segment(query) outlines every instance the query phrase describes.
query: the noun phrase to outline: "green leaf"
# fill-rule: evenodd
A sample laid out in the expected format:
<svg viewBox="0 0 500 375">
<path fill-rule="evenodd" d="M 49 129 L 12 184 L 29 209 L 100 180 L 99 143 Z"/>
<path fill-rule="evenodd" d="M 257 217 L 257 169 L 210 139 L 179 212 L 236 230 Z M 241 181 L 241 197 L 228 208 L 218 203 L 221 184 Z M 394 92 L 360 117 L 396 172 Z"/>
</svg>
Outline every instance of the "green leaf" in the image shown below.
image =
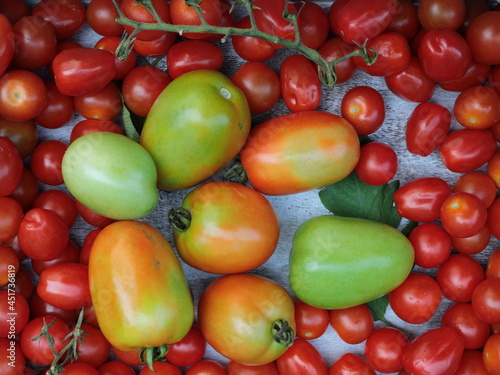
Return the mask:
<svg viewBox="0 0 500 375">
<path fill-rule="evenodd" d="M 331 212 L 336 215 L 350 217 L 362 218 L 384 223 L 397 228 L 401 220 L 401 216 L 397 213 L 393 199 L 393 195 L 400 185 L 398 180 L 379 186 L 372 186 L 364 183 L 353 172 L 345 178 L 320 190 L 319 194 L 321 202 Z"/>
<path fill-rule="evenodd" d="M 417 227 L 418 227 L 419 223 L 415 221 L 409 221 L 401 230 L 401 231 L 404 235 L 408 237 L 408 236 L 411 232 L 411 231 Z"/>
<path fill-rule="evenodd" d="M 375 321 L 382 321 L 386 322 L 384 317 L 389 303 L 388 295 L 386 294 L 376 299 L 366 303 L 367 306 L 372 314 L 373 317 Z"/>
<path fill-rule="evenodd" d="M 124 103 L 122 113 L 124 128 L 126 136 L 133 140 L 137 142 L 139 142 L 140 138 L 140 135 L 134 125 L 131 115 L 130 111 L 128 109 Z"/>
</svg>

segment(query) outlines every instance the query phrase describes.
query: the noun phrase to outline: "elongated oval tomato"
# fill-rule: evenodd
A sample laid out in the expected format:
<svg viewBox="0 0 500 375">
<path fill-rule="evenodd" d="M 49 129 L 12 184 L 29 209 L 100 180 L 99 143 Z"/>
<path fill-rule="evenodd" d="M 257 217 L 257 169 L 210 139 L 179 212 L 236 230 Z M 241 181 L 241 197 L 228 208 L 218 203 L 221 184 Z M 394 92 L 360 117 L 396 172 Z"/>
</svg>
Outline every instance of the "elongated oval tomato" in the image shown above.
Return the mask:
<svg viewBox="0 0 500 375">
<path fill-rule="evenodd" d="M 304 111 L 284 115 L 273 118 L 253 128 L 247 141 L 241 152 L 241 162 L 253 187 L 262 193 L 270 195 L 286 195 L 310 190 L 331 184 L 345 177 L 353 171 L 359 159 L 360 147 L 358 136 L 352 125 L 342 117 L 331 113 L 320 111 Z"/>
<path fill-rule="evenodd" d="M 128 351 L 144 347 L 156 347 L 175 342 L 183 338 L 191 328 L 194 317 L 194 309 L 189 287 L 180 263 L 169 243 L 158 230 L 146 223 L 135 221 L 120 221 L 109 225 L 100 232 L 93 243 L 89 262 L 89 283 L 94 310 L 102 332 L 111 344 L 121 350 Z"/>
</svg>

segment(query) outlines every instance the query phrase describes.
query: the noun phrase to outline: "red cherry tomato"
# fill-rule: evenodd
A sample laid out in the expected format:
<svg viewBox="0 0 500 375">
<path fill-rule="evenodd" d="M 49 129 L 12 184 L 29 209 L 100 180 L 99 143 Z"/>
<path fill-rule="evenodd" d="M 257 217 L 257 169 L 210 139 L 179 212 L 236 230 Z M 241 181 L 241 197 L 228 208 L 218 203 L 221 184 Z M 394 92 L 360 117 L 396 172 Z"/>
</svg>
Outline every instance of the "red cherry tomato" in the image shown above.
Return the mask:
<svg viewBox="0 0 500 375">
<path fill-rule="evenodd" d="M 454 114 L 457 121 L 463 126 L 470 129 L 483 129 L 490 128 L 500 117 L 500 95 L 492 88 L 484 86 L 473 86 L 462 91 L 455 100 L 453 107 Z"/>
<path fill-rule="evenodd" d="M 339 37 L 333 37 L 328 39 L 318 48 L 318 52 L 325 60 L 329 62 L 337 60 L 350 53 L 355 49 L 354 45 L 348 43 Z M 357 69 L 352 57 L 350 57 L 335 64 L 335 70 L 337 77 L 336 84 L 340 84 L 346 82 L 353 76 Z M 334 4 L 338 3 L 342 0 L 338 0 Z"/>
<path fill-rule="evenodd" d="M 60 92 L 53 81 L 45 82 L 47 93 L 47 99 L 45 107 L 35 119 L 36 123 L 44 128 L 53 129 L 59 128 L 65 125 L 72 119 L 74 112 L 73 98 Z"/>
<path fill-rule="evenodd" d="M 201 21 L 194 7 L 187 6 L 184 0 L 170 0 L 170 10 L 171 20 L 173 24 L 184 25 L 200 25 Z M 220 0 L 202 0 L 198 4 L 204 16 L 206 22 L 211 25 L 218 26 L 222 19 L 222 10 Z M 183 33 L 183 37 L 191 39 L 200 39 L 212 36 L 210 33 Z"/>
<path fill-rule="evenodd" d="M 97 368 L 100 375 L 135 375 L 135 372 L 131 366 L 121 361 L 117 360 L 112 360 L 107 362 L 106 362 Z"/>
<path fill-rule="evenodd" d="M 19 268 L 19 260 L 15 252 L 11 247 L 0 245 L 0 287 L 4 287 L 5 285 L 9 284 L 9 279 L 11 279 L 12 275 L 17 275 Z"/>
<path fill-rule="evenodd" d="M 315 339 L 323 335 L 329 324 L 329 315 L 328 310 L 309 305 L 299 299 L 294 300 L 295 309 L 296 335 L 303 339 Z"/>
<path fill-rule="evenodd" d="M 475 171 L 462 174 L 455 182 L 453 186 L 453 192 L 466 192 L 475 195 L 481 199 L 486 207 L 489 207 L 493 202 L 496 197 L 496 187 L 494 182 L 491 177 L 484 173 Z"/>
<path fill-rule="evenodd" d="M 491 231 L 488 224 L 485 224 L 479 231 L 478 233 L 472 236 L 466 237 L 457 237 L 451 236 L 453 248 L 458 252 L 464 254 L 471 255 L 478 254 L 484 250 L 489 244 L 491 236 Z"/>
<path fill-rule="evenodd" d="M 96 213 L 91 210 L 85 206 L 77 200 L 75 202 L 79 214 L 82 218 L 86 222 L 91 225 L 100 228 L 102 228 L 115 221 L 114 219 L 111 219 Z"/>
<path fill-rule="evenodd" d="M 167 361 L 178 367 L 185 367 L 192 366 L 203 358 L 206 350 L 206 341 L 200 329 L 197 325 L 193 325 L 186 335 L 179 341 L 169 345 L 169 349 L 166 356 Z"/>
<path fill-rule="evenodd" d="M 56 140 L 48 140 L 39 144 L 35 149 L 32 154 L 30 162 L 31 169 L 36 178 L 41 182 L 51 186 L 60 185 L 64 182 L 62 175 L 62 159 L 68 147 L 68 145 L 63 142 Z"/>
<path fill-rule="evenodd" d="M 111 36 L 105 36 L 100 39 L 95 43 L 94 48 L 102 49 L 111 52 L 115 57 L 115 75 L 113 80 L 120 80 L 124 78 L 129 71 L 133 69 L 136 65 L 136 54 L 133 52 L 130 53 L 125 60 L 121 60 L 116 57 L 116 51 L 120 43 L 121 39 L 119 36 L 109 35 Z"/>
<path fill-rule="evenodd" d="M 500 333 L 496 333 L 492 335 L 487 341 L 483 349 L 483 362 L 486 369 L 489 375 L 499 375 L 500 373 L 498 365 L 500 361 Z"/>
<path fill-rule="evenodd" d="M 126 17 L 135 21 L 150 23 L 157 23 L 153 14 L 144 6 L 134 0 L 122 0 L 119 7 Z M 151 4 L 162 21 L 169 24 L 171 20 L 171 15 L 170 8 L 174 6 L 165 1 L 159 0 L 152 0 Z M 145 40 L 153 40 L 158 38 L 165 34 L 165 31 L 155 30 L 143 30 L 136 34 L 136 39 Z M 123 25 L 124 29 L 130 34 L 134 31 L 134 27 Z"/>
<path fill-rule="evenodd" d="M 192 366 L 188 368 L 188 369 L 185 375 L 227 375 L 226 371 L 222 365 L 214 360 L 206 360 L 206 359 L 198 362 Z M 170 374 L 164 374 L 166 375 L 170 375 Z M 178 374 L 176 373 L 172 375 Z M 180 371 L 179 374 L 180 375 Z"/>
<path fill-rule="evenodd" d="M 306 2 L 298 4 L 299 11 L 298 14 L 298 25 L 302 43 L 312 49 L 318 49 L 326 40 L 329 33 L 329 22 L 327 14 L 323 8 L 318 3 L 312 2 Z"/>
<path fill-rule="evenodd" d="M 0 338 L 11 338 L 20 334 L 24 329 L 30 319 L 30 314 L 28 301 L 24 296 L 17 292 L 12 292 L 12 290 L 0 290 Z"/>
<path fill-rule="evenodd" d="M 492 234 L 495 238 L 500 239 L 500 198 L 496 198 L 494 202 L 492 204 L 488 209 L 488 215 L 487 222 Z"/>
<path fill-rule="evenodd" d="M 14 143 L 9 138 L 1 136 L 0 139 L 0 196 L 6 196 L 13 193 L 21 180 L 23 169 L 23 161 Z"/>
<path fill-rule="evenodd" d="M 373 133 L 379 129 L 384 123 L 386 116 L 386 108 L 384 99 L 380 93 L 374 88 L 369 86 L 361 85 L 349 89 L 344 95 L 341 102 L 341 114 L 355 129 L 358 135 L 368 135 Z"/>
<path fill-rule="evenodd" d="M 443 89 L 449 91 L 461 92 L 470 87 L 481 85 L 486 79 L 490 73 L 491 69 L 491 65 L 485 64 L 478 61 L 473 58 L 471 64 L 464 75 L 458 79 L 445 82 L 438 82 L 439 86 Z"/>
<path fill-rule="evenodd" d="M 500 189 L 500 152 L 496 151 L 494 155 L 491 157 L 487 163 L 486 173 L 491 179 L 494 182 L 497 189 Z"/>
<path fill-rule="evenodd" d="M 482 321 L 489 324 L 495 324 L 500 323 L 500 279 L 490 278 L 481 281 L 476 285 L 471 298 L 471 302 L 473 310 Z"/>
<path fill-rule="evenodd" d="M 421 26 L 426 30 L 444 29 L 457 30 L 464 22 L 466 14 L 466 5 L 464 1 L 460 0 L 434 1 L 436 0 L 422 0 L 418 6 L 418 16 Z"/>
<path fill-rule="evenodd" d="M 91 29 L 100 35 L 105 36 L 113 35 L 116 36 L 122 36 L 124 29 L 122 25 L 115 22 L 115 20 L 120 16 L 112 0 L 92 0 L 87 4 L 86 13 L 87 22 Z M 118 0 L 116 4 L 121 5 L 121 0 Z"/>
<path fill-rule="evenodd" d="M 116 122 L 108 120 L 100 120 L 87 119 L 80 121 L 75 125 L 73 127 L 70 134 L 70 143 L 72 142 L 81 136 L 89 133 L 97 131 L 112 132 L 120 134 L 124 134 L 123 128 L 119 126 Z"/>
<path fill-rule="evenodd" d="M 76 243 L 72 240 L 68 240 L 67 244 L 60 254 L 55 258 L 49 261 L 35 260 L 37 259 L 31 259 L 31 262 L 33 270 L 37 275 L 41 275 L 44 270 L 54 265 L 64 263 L 78 263 L 80 256 L 80 251 Z"/>
<path fill-rule="evenodd" d="M 201 40 L 185 40 L 174 44 L 174 45 L 170 48 L 166 58 L 168 67 L 168 73 L 171 78 L 174 79 L 185 73 L 195 70 L 203 69 L 220 70 L 222 67 L 224 60 L 224 55 L 222 49 L 217 45 L 207 41 Z"/>
<path fill-rule="evenodd" d="M 227 366 L 227 375 L 279 375 L 278 368 L 275 362 L 271 362 L 265 365 L 244 365 L 234 361 L 230 361 Z"/>
<path fill-rule="evenodd" d="M 375 371 L 364 359 L 357 355 L 353 353 L 348 352 L 340 356 L 331 366 L 328 373 L 330 375 L 376 375 Z"/>
<path fill-rule="evenodd" d="M 15 45 L 14 32 L 11 24 L 8 17 L 9 15 L 2 9 L 0 12 L 0 77 L 4 73 L 11 62 L 14 54 Z M 6 2 L 2 2 L 0 6 L 8 3 Z M 29 6 L 28 11 L 29 13 Z"/>
<path fill-rule="evenodd" d="M 231 38 L 233 48 L 237 55 L 246 60 L 249 61 L 261 62 L 269 60 L 276 53 L 276 49 L 271 46 L 270 44 L 263 40 L 258 38 L 246 36 L 241 36 L 233 35 Z M 236 23 L 235 27 L 247 29 L 250 28 L 251 24 L 249 16 L 245 16 Z"/>
<path fill-rule="evenodd" d="M 492 46 L 498 46 L 500 42 L 500 13 L 497 11 L 488 11 L 481 14 L 471 21 L 466 32 L 466 39 L 472 52 L 472 56 L 477 60 L 483 63 L 491 65 L 496 65 L 500 64 L 500 50 L 497 48 L 492 48 Z"/>
<path fill-rule="evenodd" d="M 359 160 L 355 168 L 355 172 L 359 179 L 365 183 L 372 186 L 378 186 L 387 183 L 393 179 L 398 169 L 398 160 L 397 155 L 393 148 L 386 144 L 381 142 L 369 142 L 361 147 Z"/>
<path fill-rule="evenodd" d="M 109 357 L 111 349 L 111 345 L 100 330 L 90 324 L 83 322 L 81 326 L 85 333 L 84 338 L 78 345 L 78 357 L 76 361 L 78 363 L 85 363 L 95 368 L 101 366 Z M 74 325 L 69 327 L 73 330 Z"/>
<path fill-rule="evenodd" d="M 445 230 L 451 235 L 455 237 L 469 237 L 477 234 L 486 223 L 487 217 L 487 211 L 486 207 L 480 198 L 472 194 L 463 192 L 459 192 L 457 193 L 452 193 L 443 203 L 441 209 L 441 222 Z"/>
<path fill-rule="evenodd" d="M 373 317 L 369 309 L 365 304 L 363 304 L 343 309 L 334 309 L 329 311 L 330 324 L 332 327 L 343 341 L 349 344 L 357 344 L 365 341 L 372 331 L 374 326 L 374 322 Z"/>
<path fill-rule="evenodd" d="M 30 169 L 25 167 L 23 170 L 20 182 L 17 187 L 12 194 L 9 195 L 9 197 L 13 198 L 20 203 L 24 211 L 28 211 L 31 207 L 32 203 L 37 196 L 39 192 L 39 188 L 38 181 Z"/>
<path fill-rule="evenodd" d="M 122 98 L 117 84 L 113 80 L 100 90 L 94 93 L 74 96 L 74 102 L 75 110 L 83 117 L 87 119 L 104 120 L 113 120 L 118 116 L 119 116 L 122 110 Z"/>
<path fill-rule="evenodd" d="M 42 0 L 33 7 L 32 12 L 33 16 L 38 16 L 44 19 L 51 24 L 59 41 L 65 40 L 73 36 L 82 28 L 86 21 L 86 10 L 84 4 L 78 0 Z"/>
<path fill-rule="evenodd" d="M 288 20 L 283 17 L 283 12 L 286 6 L 287 10 L 290 14 L 298 14 L 297 10 L 293 4 L 285 0 L 276 0 L 271 2 L 266 0 L 255 0 L 251 3 L 254 8 L 254 15 L 256 24 L 259 29 L 269 34 L 277 36 L 284 39 L 295 40 L 295 32 L 294 27 Z M 281 46 L 270 43 L 275 48 L 281 48 Z"/>
<path fill-rule="evenodd" d="M 411 231 L 408 237 L 413 246 L 415 254 L 415 264 L 424 268 L 432 268 L 437 267 L 444 263 L 452 252 L 452 243 L 451 236 L 440 226 L 438 224 L 429 222 L 421 224 Z"/>
<path fill-rule="evenodd" d="M 294 342 L 276 361 L 279 373 L 281 374 L 296 375 L 301 375 L 305 373 L 312 375 L 327 375 L 328 371 L 327 366 L 320 352 L 307 340 L 299 338 L 296 338 Z"/>
<path fill-rule="evenodd" d="M 403 354 L 409 342 L 408 338 L 401 330 L 391 327 L 382 327 L 373 331 L 367 339 L 364 346 L 364 353 L 366 360 L 373 369 L 382 373 L 395 373 L 403 368 L 402 360 Z"/>
<path fill-rule="evenodd" d="M 390 31 L 397 32 L 403 35 L 409 41 L 415 34 L 419 28 L 420 24 L 418 17 L 418 13 L 417 8 L 413 2 L 409 0 L 399 0 L 398 3 L 397 10 L 393 17 L 391 22 L 385 31 Z"/>
<path fill-rule="evenodd" d="M 34 120 L 29 120 L 21 122 L 11 121 L 1 118 L 0 119 L 0 137 L 7 137 L 14 143 L 22 159 L 24 159 L 30 155 L 38 143 L 38 129 Z"/>
<path fill-rule="evenodd" d="M 49 189 L 37 196 L 33 203 L 33 208 L 43 208 L 48 209 L 56 213 L 65 221 L 70 229 L 76 221 L 78 214 L 74 198 L 64 191 L 60 190 Z"/>
<path fill-rule="evenodd" d="M 140 56 L 156 57 L 160 57 L 165 56 L 176 41 L 176 34 L 168 32 L 159 38 L 151 40 L 146 41 L 137 39 L 134 43 L 133 48 L 136 53 Z"/>
</svg>

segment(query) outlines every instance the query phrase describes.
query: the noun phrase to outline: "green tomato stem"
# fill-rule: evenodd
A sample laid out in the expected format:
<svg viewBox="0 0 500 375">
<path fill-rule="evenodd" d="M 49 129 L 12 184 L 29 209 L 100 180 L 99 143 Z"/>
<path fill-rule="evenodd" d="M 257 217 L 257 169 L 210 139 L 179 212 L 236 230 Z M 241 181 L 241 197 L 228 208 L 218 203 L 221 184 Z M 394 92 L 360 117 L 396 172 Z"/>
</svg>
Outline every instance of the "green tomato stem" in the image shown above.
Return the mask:
<svg viewBox="0 0 500 375">
<path fill-rule="evenodd" d="M 175 231 L 180 232 L 184 232 L 190 227 L 192 218 L 190 211 L 182 207 L 173 208 L 169 211 L 168 216 L 168 221 Z"/>
<path fill-rule="evenodd" d="M 146 347 L 141 349 L 139 354 L 141 363 L 146 364 L 151 371 L 156 373 L 156 370 L 154 368 L 154 362 L 165 362 L 166 360 L 165 356 L 168 352 L 169 348 L 170 347 L 166 344 L 160 346 L 154 347 Z"/>
<path fill-rule="evenodd" d="M 224 174 L 223 176 L 223 180 L 232 182 L 244 185 L 248 182 L 248 176 L 240 160 L 235 160 L 233 163 Z"/>
<path fill-rule="evenodd" d="M 274 322 L 272 326 L 272 335 L 276 342 L 287 347 L 291 346 L 293 344 L 295 337 L 295 333 L 293 329 L 286 320 L 281 319 Z"/>
</svg>

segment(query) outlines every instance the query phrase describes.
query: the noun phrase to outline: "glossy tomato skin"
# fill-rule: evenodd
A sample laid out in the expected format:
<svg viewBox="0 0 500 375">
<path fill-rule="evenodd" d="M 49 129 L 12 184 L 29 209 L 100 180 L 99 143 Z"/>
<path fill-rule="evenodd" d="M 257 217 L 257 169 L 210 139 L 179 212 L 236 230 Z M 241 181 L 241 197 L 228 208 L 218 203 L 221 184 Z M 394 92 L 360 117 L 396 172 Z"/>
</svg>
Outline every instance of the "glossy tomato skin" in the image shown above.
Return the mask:
<svg viewBox="0 0 500 375">
<path fill-rule="evenodd" d="M 255 21 L 259 29 L 269 34 L 278 36 L 284 39 L 295 40 L 295 33 L 293 25 L 283 17 L 283 11 L 287 6 L 287 11 L 292 14 L 298 14 L 295 5 L 284 0 L 276 0 L 272 2 L 265 0 L 254 0 L 253 5 L 258 8 L 254 10 Z M 276 44 L 270 43 L 274 48 L 281 48 L 281 46 Z"/>
<path fill-rule="evenodd" d="M 431 374 L 436 375 L 452 375 L 458 366 L 464 349 L 464 341 L 452 327 L 441 327 L 432 329 L 422 334 L 412 341 L 407 347 L 403 355 L 403 365 L 406 370 L 412 374 L 417 375 Z"/>
<path fill-rule="evenodd" d="M 277 362 L 271 362 L 267 364 L 263 365 L 244 365 L 234 361 L 229 361 L 227 368 L 227 375 L 279 375 L 278 369 L 276 363 Z"/>
<path fill-rule="evenodd" d="M 198 323 L 208 343 L 217 351 L 229 359 L 248 365 L 257 365 L 266 364 L 275 360 L 292 344 L 295 337 L 294 307 L 292 298 L 282 286 L 273 281 L 262 276 L 246 273 L 221 276 L 213 281 L 203 292 L 198 305 Z M 265 308 L 270 304 L 274 305 L 272 309 Z M 253 329 L 246 329 L 250 323 Z"/>
<path fill-rule="evenodd" d="M 2 13 L 0 16 L 0 54 L 0 77 L 4 73 L 11 62 L 14 54 L 15 42 L 14 36 L 14 32 L 8 18 Z"/>
<path fill-rule="evenodd" d="M 483 13 L 471 21 L 466 33 L 466 41 L 470 44 L 473 57 L 479 61 L 491 65 L 496 65 L 500 64 L 500 53 L 498 48 L 496 48 L 500 42 L 499 30 L 500 26 L 500 14 L 496 11 L 488 11 Z"/>
<path fill-rule="evenodd" d="M 418 15 L 420 23 L 425 30 L 446 29 L 457 30 L 464 22 L 466 14 L 466 5 L 464 1 L 458 0 L 452 0 L 437 2 L 430 0 L 424 0 L 419 3 L 418 10 Z"/>
<path fill-rule="evenodd" d="M 354 171 L 361 181 L 372 186 L 379 186 L 389 182 L 393 179 L 398 169 L 398 158 L 394 149 L 387 144 L 382 142 L 369 142 L 361 147 L 360 159 L 359 160 Z"/>
<path fill-rule="evenodd" d="M 403 368 L 402 359 L 403 354 L 409 342 L 409 340 L 405 333 L 396 328 L 390 327 L 382 327 L 373 331 L 367 339 L 364 346 L 364 354 L 367 361 L 374 370 L 384 373 L 392 373 L 400 370 Z"/>
<path fill-rule="evenodd" d="M 418 11 L 416 6 L 411 1 L 407 0 L 399 0 L 397 10 L 391 21 L 389 25 L 386 29 L 386 31 L 392 31 L 397 32 L 403 35 L 409 41 L 415 34 L 419 28 L 420 24 L 418 17 Z"/>
<path fill-rule="evenodd" d="M 315 49 L 319 48 L 327 38 L 329 33 L 329 22 L 327 14 L 320 4 L 312 2 L 306 2 L 299 5 L 298 21 L 301 38 L 302 43 L 310 48 Z"/>
<path fill-rule="evenodd" d="M 474 290 L 471 298 L 471 302 L 473 310 L 480 319 L 486 323 L 491 324 L 495 324 L 500 323 L 500 310 L 499 306 L 500 296 L 500 279 L 488 278 L 478 283 Z"/>
<path fill-rule="evenodd" d="M 29 120 L 21 122 L 15 121 L 11 121 L 1 118 L 0 119 L 0 137 L 7 137 L 14 143 L 22 159 L 24 159 L 29 156 L 38 144 L 38 129 L 34 120 Z"/>
<path fill-rule="evenodd" d="M 450 326 L 456 329 L 463 338 L 465 347 L 467 349 L 479 349 L 483 347 L 490 334 L 490 325 L 480 319 L 474 311 L 471 303 L 459 303 L 449 306 L 443 314 L 441 321 L 441 326 Z"/>
<path fill-rule="evenodd" d="M 368 135 L 373 133 L 379 129 L 384 123 L 386 116 L 386 107 L 384 99 L 378 91 L 372 87 L 363 85 L 354 87 L 346 92 L 341 101 L 341 116 L 345 119 L 354 127 L 358 135 Z"/>
<path fill-rule="evenodd" d="M 496 140 L 492 132 L 488 129 L 470 129 L 464 128 L 449 133 L 442 143 L 439 149 L 440 156 L 444 164 L 450 171 L 458 173 L 465 173 L 470 172 L 480 167 L 488 162 L 495 153 L 497 146 Z"/>
<path fill-rule="evenodd" d="M 362 358 L 359 355 L 349 352 L 342 355 L 330 366 L 329 371 L 329 375 L 349 375 L 353 374 L 360 375 L 375 375 L 375 370 L 368 364 L 366 360 Z"/>
<path fill-rule="evenodd" d="M 19 153 L 14 143 L 8 137 L 0 136 L 0 180 L 1 184 L 0 191 L 0 196 L 7 196 L 13 193 L 21 180 L 23 169 L 23 162 Z"/>
<path fill-rule="evenodd" d="M 462 91 L 455 100 L 453 107 L 455 117 L 460 124 L 465 127 L 471 129 L 486 129 L 491 127 L 500 117 L 500 95 L 492 87 L 478 86 L 472 86 Z"/>
<path fill-rule="evenodd" d="M 439 86 L 445 90 L 450 91 L 460 92 L 470 87 L 476 86 L 482 84 L 486 79 L 489 75 L 492 69 L 491 65 L 480 62 L 473 58 L 471 64 L 464 75 L 460 79 L 444 82 L 440 82 Z"/>
<path fill-rule="evenodd" d="M 421 224 L 411 231 L 408 237 L 413 246 L 415 253 L 415 264 L 424 268 L 431 268 L 438 267 L 447 260 L 452 250 L 452 238 L 439 224 L 429 222 Z"/>
<path fill-rule="evenodd" d="M 352 345 L 364 342 L 372 332 L 374 327 L 374 320 L 370 310 L 366 304 L 360 304 L 351 307 L 340 309 L 333 309 L 329 310 L 329 323 L 343 341 Z"/>
<path fill-rule="evenodd" d="M 24 355 L 18 343 L 14 342 L 7 338 L 0 338 L 0 349 L 2 354 L 0 354 L 0 371 L 5 375 L 18 375 L 25 374 L 25 365 L 26 360 Z M 12 366 L 12 362 L 10 358 L 10 353 L 12 349 L 16 353 L 15 362 L 15 366 Z"/>
<path fill-rule="evenodd" d="M 168 242 L 159 231 L 148 224 L 135 221 L 120 221 L 109 225 L 100 232 L 94 241 L 89 262 L 89 282 L 92 301 L 100 328 L 107 339 L 113 346 L 125 351 L 131 351 L 138 348 L 160 346 L 178 341 L 187 334 L 193 323 L 194 313 L 193 303 L 189 287 L 180 263 Z M 105 267 L 110 272 L 101 272 Z M 145 322 L 144 316 L 148 317 Z"/>
<path fill-rule="evenodd" d="M 346 42 L 341 37 L 333 37 L 326 40 L 318 49 L 318 51 L 323 58 L 328 62 L 333 61 L 348 54 L 354 50 L 355 46 Z M 335 66 L 336 78 L 336 84 L 341 84 L 349 80 L 357 70 L 357 67 L 354 62 L 352 57 L 351 57 L 339 62 Z"/>
<path fill-rule="evenodd" d="M 71 37 L 82 28 L 86 21 L 86 10 L 84 4 L 77 0 L 42 0 L 33 7 L 32 11 L 32 15 L 40 17 L 47 21 L 53 28 L 58 41 L 62 41 Z"/>
<path fill-rule="evenodd" d="M 500 374 L 500 372 L 498 364 L 500 360 L 500 333 L 496 333 L 492 335 L 487 341 L 483 349 L 483 362 L 489 375 L 496 375 Z"/>
<path fill-rule="evenodd" d="M 195 9 L 187 5 L 184 0 L 172 0 L 170 3 L 170 13 L 172 24 L 189 25 L 200 25 L 201 21 Z M 202 0 L 199 5 L 204 15 L 205 19 L 208 24 L 217 26 L 220 24 L 222 17 L 222 9 L 220 0 Z M 214 34 L 206 33 L 183 33 L 183 36 L 190 39 L 200 39 L 212 36 Z"/>
<path fill-rule="evenodd" d="M 268 60 L 275 55 L 276 49 L 264 40 L 253 37 L 245 36 L 241 36 L 234 35 L 231 38 L 233 48 L 238 56 L 248 61 L 262 62 Z M 249 16 L 244 16 L 237 22 L 235 26 L 241 28 L 250 28 L 251 24 Z"/>
<path fill-rule="evenodd" d="M 308 111 L 314 110 L 319 106 L 322 97 L 321 84 L 316 70 L 307 58 L 302 55 L 291 55 L 282 62 L 280 69 L 280 74 L 281 94 L 286 106 L 291 112 Z"/>
<path fill-rule="evenodd" d="M 400 187 L 394 194 L 394 200 L 397 212 L 403 217 L 418 222 L 431 222 L 439 219 L 441 206 L 444 201 L 452 192 L 451 188 L 445 180 L 437 177 L 422 177 L 411 180 Z"/>
<path fill-rule="evenodd" d="M 120 3 L 120 9 L 127 17 L 133 20 L 148 23 L 156 23 L 154 15 L 143 5 L 132 0 L 122 0 Z M 171 15 L 169 3 L 159 0 L 153 0 L 152 5 L 163 22 L 170 23 L 171 19 Z M 159 38 L 166 33 L 165 31 L 157 30 L 141 30 L 137 35 L 137 39 L 144 40 L 153 40 Z M 124 26 L 124 29 L 130 34 L 135 29 L 131 26 Z"/>
<path fill-rule="evenodd" d="M 487 217 L 487 209 L 482 200 L 473 194 L 462 192 L 451 193 L 451 195 L 442 203 L 440 219 L 444 229 L 452 236 L 462 238 L 469 237 L 477 234 L 486 223 Z"/>
<path fill-rule="evenodd" d="M 427 156 L 437 149 L 447 136 L 451 126 L 451 112 L 446 108 L 436 103 L 428 102 L 424 102 L 417 105 L 410 115 L 406 124 L 405 135 L 407 148 L 410 153 L 422 156 Z"/>
<path fill-rule="evenodd" d="M 250 271 L 266 262 L 274 252 L 277 245 L 280 231 L 279 221 L 273 207 L 263 195 L 247 186 L 232 182 L 224 181 L 212 181 L 199 186 L 193 190 L 184 198 L 180 209 L 190 215 L 189 223 L 179 222 L 183 215 L 177 216 L 174 211 L 172 218 L 174 242 L 180 256 L 186 263 L 195 268 L 207 272 L 222 274 L 237 273 Z M 245 236 L 241 233 L 252 233 L 251 237 Z"/>
<path fill-rule="evenodd" d="M 81 47 L 60 51 L 54 58 L 52 62 L 52 67 L 54 74 L 55 82 L 60 92 L 64 94 L 72 96 L 92 94 L 103 88 L 115 77 L 115 57 L 111 52 L 97 48 L 89 48 Z"/>
<path fill-rule="evenodd" d="M 53 129 L 62 127 L 70 121 L 74 113 L 74 109 L 73 98 L 67 95 L 63 94 L 58 90 L 56 85 L 53 81 L 45 82 L 47 91 L 47 99 L 45 107 L 35 119 L 37 124 L 46 128 Z"/>
<path fill-rule="evenodd" d="M 279 372 L 283 374 L 296 375 L 300 375 L 306 373 L 312 375 L 328 375 L 328 368 L 320 352 L 311 343 L 304 339 L 300 338 L 296 338 L 292 346 L 285 351 L 276 361 Z"/>
<path fill-rule="evenodd" d="M 161 93 L 152 107 L 147 117 L 141 134 L 140 143 L 151 155 L 157 166 L 158 181 L 157 185 L 161 189 L 169 191 L 187 188 L 202 182 L 228 164 L 240 151 L 249 136 L 251 122 L 251 113 L 243 92 L 225 75 L 217 71 L 202 69 L 184 74 L 171 82 Z M 195 138 L 193 134 L 200 134 Z"/>
<path fill-rule="evenodd" d="M 355 166 L 359 159 L 360 148 L 357 134 L 353 127 L 340 116 L 321 111 L 304 111 L 275 117 L 253 128 L 247 141 L 240 154 L 243 167 L 247 173 L 251 185 L 262 193 L 270 195 L 287 195 L 326 186 L 343 178 L 353 171 Z"/>
<path fill-rule="evenodd" d="M 187 72 L 200 69 L 221 70 L 224 60 L 224 55 L 222 49 L 218 46 L 205 40 L 185 40 L 174 44 L 169 50 L 166 58 L 167 62 L 169 76 L 174 79 Z"/>
<path fill-rule="evenodd" d="M 112 132 L 124 135 L 124 130 L 116 122 L 108 120 L 102 120 L 84 119 L 75 124 L 72 129 L 70 135 L 70 143 L 74 142 L 78 138 L 86 134 L 98 131 Z"/>
<path fill-rule="evenodd" d="M 197 324 L 193 324 L 187 334 L 180 340 L 169 345 L 169 349 L 165 357 L 167 361 L 178 367 L 184 367 L 191 366 L 202 359 L 206 351 L 206 341 L 200 329 Z"/>
<path fill-rule="evenodd" d="M 101 89 L 96 92 L 91 94 L 79 95 L 73 97 L 73 100 L 76 112 L 86 119 L 109 120 L 113 120 L 119 116 L 122 110 L 122 99 L 118 85 L 113 81 L 111 81 Z"/>
<path fill-rule="evenodd" d="M 296 336 L 308 340 L 317 338 L 323 335 L 329 324 L 329 313 L 327 309 L 323 309 L 312 306 L 296 298 L 294 301 L 295 312 L 296 330 Z"/>
<path fill-rule="evenodd" d="M 115 19 L 119 17 L 119 14 L 112 0 L 91 0 L 86 7 L 86 17 L 88 25 L 98 34 L 104 36 L 112 35 L 117 36 L 121 36 L 124 30 L 123 26 L 115 22 Z M 121 0 L 116 2 L 121 5 Z"/>
<path fill-rule="evenodd" d="M 64 182 L 63 179 L 61 167 L 61 163 L 64 155 L 68 148 L 67 144 L 61 141 L 53 139 L 49 139 L 38 144 L 32 153 L 30 163 L 31 169 L 36 178 L 41 182 L 53 186 L 60 185 Z"/>
<path fill-rule="evenodd" d="M 116 56 L 116 52 L 121 40 L 120 36 L 104 36 L 95 43 L 94 48 L 106 50 L 112 53 L 115 57 L 115 75 L 112 80 L 122 80 L 129 71 L 133 69 L 136 65 L 137 60 L 135 52 L 130 53 L 125 60 L 121 60 Z"/>
</svg>

